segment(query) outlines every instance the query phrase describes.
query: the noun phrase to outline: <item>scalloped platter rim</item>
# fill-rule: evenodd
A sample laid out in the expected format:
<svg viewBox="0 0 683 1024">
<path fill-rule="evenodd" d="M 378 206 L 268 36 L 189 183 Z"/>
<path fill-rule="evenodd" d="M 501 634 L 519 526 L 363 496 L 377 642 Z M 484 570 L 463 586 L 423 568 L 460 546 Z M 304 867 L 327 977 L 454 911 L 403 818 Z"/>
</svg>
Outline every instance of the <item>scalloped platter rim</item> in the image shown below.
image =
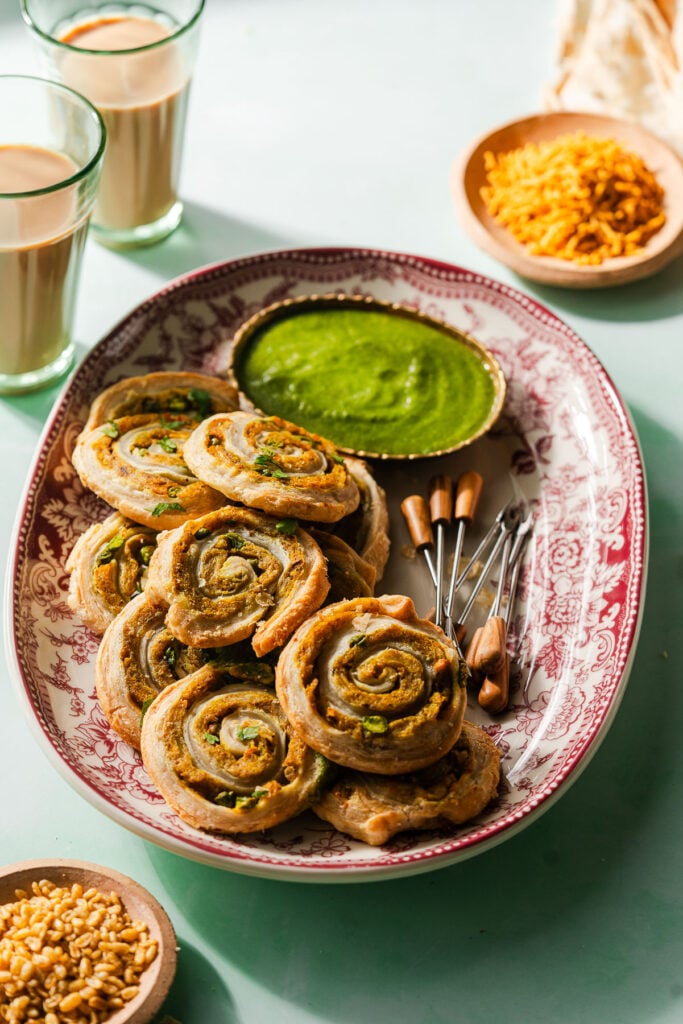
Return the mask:
<svg viewBox="0 0 683 1024">
<path fill-rule="evenodd" d="M 48 760 L 86 800 L 133 833 L 183 857 L 236 872 L 292 881 L 345 882 L 390 879 L 450 865 L 480 853 L 520 832 L 553 804 L 586 767 L 612 723 L 625 688 L 639 632 L 647 564 L 646 492 L 640 449 L 627 409 L 601 363 L 572 329 L 549 310 L 514 288 L 455 265 L 404 253 L 341 247 L 267 252 L 202 268 L 176 279 L 131 312 L 94 347 L 66 385 L 43 432 L 19 508 L 12 544 L 5 617 L 10 667 L 21 704 Z M 227 367 L 231 339 L 238 326 L 263 306 L 290 296 L 317 293 L 322 287 L 401 302 L 446 320 L 481 340 L 498 358 L 509 382 L 506 404 L 495 430 L 469 448 L 434 461 L 374 466 L 379 482 L 387 489 L 392 525 L 392 555 L 378 593 L 407 592 L 423 614 L 432 601 L 424 566 L 413 557 L 398 506 L 404 495 L 425 488 L 433 472 L 459 473 L 476 467 L 486 480 L 477 522 L 469 530 L 465 550 L 508 498 L 524 499 L 534 513 L 534 531 L 525 559 L 510 635 L 515 646 L 510 708 L 502 717 L 488 718 L 471 697 L 467 717 L 483 726 L 502 750 L 503 781 L 498 799 L 478 818 L 466 825 L 398 835 L 385 846 L 373 848 L 341 835 L 311 812 L 266 833 L 237 837 L 214 836 L 193 829 L 178 819 L 151 785 L 138 754 L 111 731 L 96 701 L 93 673 L 98 640 L 68 609 L 65 560 L 79 533 L 109 510 L 82 488 L 69 456 L 94 394 L 119 378 L 162 369 L 186 369 L 219 374 Z"/>
</svg>

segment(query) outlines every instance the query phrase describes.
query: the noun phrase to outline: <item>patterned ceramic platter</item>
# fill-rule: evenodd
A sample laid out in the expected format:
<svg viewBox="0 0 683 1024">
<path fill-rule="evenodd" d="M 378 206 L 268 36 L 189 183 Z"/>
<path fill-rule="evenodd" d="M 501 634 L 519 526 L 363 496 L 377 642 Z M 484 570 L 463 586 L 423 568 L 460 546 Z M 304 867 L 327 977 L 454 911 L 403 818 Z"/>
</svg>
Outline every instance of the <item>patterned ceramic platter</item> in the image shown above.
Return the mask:
<svg viewBox="0 0 683 1024">
<path fill-rule="evenodd" d="M 646 567 L 646 496 L 638 443 L 624 405 L 599 361 L 569 327 L 535 301 L 505 285 L 452 265 L 404 254 L 352 249 L 315 249 L 265 253 L 199 270 L 175 281 L 133 311 L 92 350 L 66 388 L 47 425 L 18 515 L 8 614 L 19 693 L 48 758 L 80 794 L 119 823 L 148 840 L 188 858 L 234 871 L 291 880 L 359 881 L 427 871 L 468 858 L 515 834 L 551 805 L 585 767 L 611 723 L 623 693 L 637 638 Z M 503 780 L 499 799 L 477 819 L 464 826 L 399 835 L 376 849 L 342 835 L 310 813 L 265 833 L 233 838 L 207 835 L 181 822 L 154 789 L 137 754 L 109 728 L 96 700 L 93 670 L 98 641 L 68 608 L 65 561 L 79 534 L 110 511 L 80 484 L 69 458 L 90 402 L 100 389 L 124 376 L 180 368 L 219 374 L 227 364 L 230 340 L 239 325 L 263 306 L 288 297 L 332 290 L 368 295 L 418 308 L 476 336 L 499 360 L 509 383 L 504 413 L 494 432 L 459 453 L 407 464 L 377 463 L 376 475 L 389 494 L 393 551 L 379 592 L 410 594 L 422 614 L 432 605 L 425 565 L 414 557 L 398 508 L 402 496 L 426 491 L 432 474 L 479 469 L 485 481 L 477 518 L 465 539 L 466 554 L 508 498 L 524 501 L 534 516 L 534 530 L 526 554 L 510 634 L 514 652 L 509 711 L 497 718 L 487 717 L 471 696 L 467 718 L 484 726 L 503 752 Z"/>
</svg>

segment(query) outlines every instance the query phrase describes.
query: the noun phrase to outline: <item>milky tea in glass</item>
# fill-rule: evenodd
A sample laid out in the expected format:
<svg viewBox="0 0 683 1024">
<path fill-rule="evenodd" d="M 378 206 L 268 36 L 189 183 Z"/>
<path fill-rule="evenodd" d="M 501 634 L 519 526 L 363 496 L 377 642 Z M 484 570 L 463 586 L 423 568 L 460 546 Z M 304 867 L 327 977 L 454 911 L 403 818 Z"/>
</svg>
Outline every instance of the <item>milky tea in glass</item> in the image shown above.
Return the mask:
<svg viewBox="0 0 683 1024">
<path fill-rule="evenodd" d="M 46 385 L 65 371 L 73 359 L 72 326 L 83 248 L 96 191 L 104 148 L 104 131 L 101 119 L 90 103 L 58 84 L 23 76 L 0 76 L 0 394 L 27 391 Z"/>
<path fill-rule="evenodd" d="M 143 4 L 109 4 L 88 6 L 66 0 L 23 0 L 24 15 L 39 40 L 51 74 L 90 99 L 103 116 L 107 131 L 107 145 L 99 192 L 93 218 L 93 230 L 99 241 L 115 246 L 145 244 L 159 240 L 178 226 L 183 209 L 177 193 L 190 83 L 195 56 L 199 16 L 204 3 L 193 0 L 172 0 L 152 9 Z"/>
</svg>

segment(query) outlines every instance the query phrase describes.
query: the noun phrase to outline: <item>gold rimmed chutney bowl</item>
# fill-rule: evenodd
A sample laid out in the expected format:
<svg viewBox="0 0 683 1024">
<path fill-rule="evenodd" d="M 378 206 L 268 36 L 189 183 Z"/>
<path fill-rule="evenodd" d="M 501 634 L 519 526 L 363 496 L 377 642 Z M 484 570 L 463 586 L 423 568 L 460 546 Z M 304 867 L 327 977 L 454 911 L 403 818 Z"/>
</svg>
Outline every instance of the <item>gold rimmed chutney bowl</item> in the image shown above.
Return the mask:
<svg viewBox="0 0 683 1024">
<path fill-rule="evenodd" d="M 498 361 L 479 341 L 446 322 L 409 307 L 369 297 L 336 293 L 290 298 L 263 308 L 237 329 L 227 374 L 239 391 L 243 407 L 263 415 L 279 417 L 332 441 L 342 453 L 378 459 L 414 459 L 444 455 L 465 447 L 487 433 L 499 417 L 505 400 L 506 382 Z"/>
</svg>

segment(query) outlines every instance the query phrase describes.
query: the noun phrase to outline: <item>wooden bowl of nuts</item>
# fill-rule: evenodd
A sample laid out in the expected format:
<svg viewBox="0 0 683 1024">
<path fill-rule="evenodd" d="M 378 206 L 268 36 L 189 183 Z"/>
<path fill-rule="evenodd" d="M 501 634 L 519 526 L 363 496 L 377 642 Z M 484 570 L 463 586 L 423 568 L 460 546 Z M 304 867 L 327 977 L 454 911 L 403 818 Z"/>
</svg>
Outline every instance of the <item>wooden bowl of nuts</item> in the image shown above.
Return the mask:
<svg viewBox="0 0 683 1024">
<path fill-rule="evenodd" d="M 175 974 L 177 956 L 175 932 L 166 913 L 154 897 L 134 880 L 112 869 L 79 860 L 29 860 L 0 869 L 0 1004 L 14 1010 L 13 1020 L 19 1022 L 41 1019 L 47 1024 L 147 1024 L 162 1006 Z"/>
</svg>

